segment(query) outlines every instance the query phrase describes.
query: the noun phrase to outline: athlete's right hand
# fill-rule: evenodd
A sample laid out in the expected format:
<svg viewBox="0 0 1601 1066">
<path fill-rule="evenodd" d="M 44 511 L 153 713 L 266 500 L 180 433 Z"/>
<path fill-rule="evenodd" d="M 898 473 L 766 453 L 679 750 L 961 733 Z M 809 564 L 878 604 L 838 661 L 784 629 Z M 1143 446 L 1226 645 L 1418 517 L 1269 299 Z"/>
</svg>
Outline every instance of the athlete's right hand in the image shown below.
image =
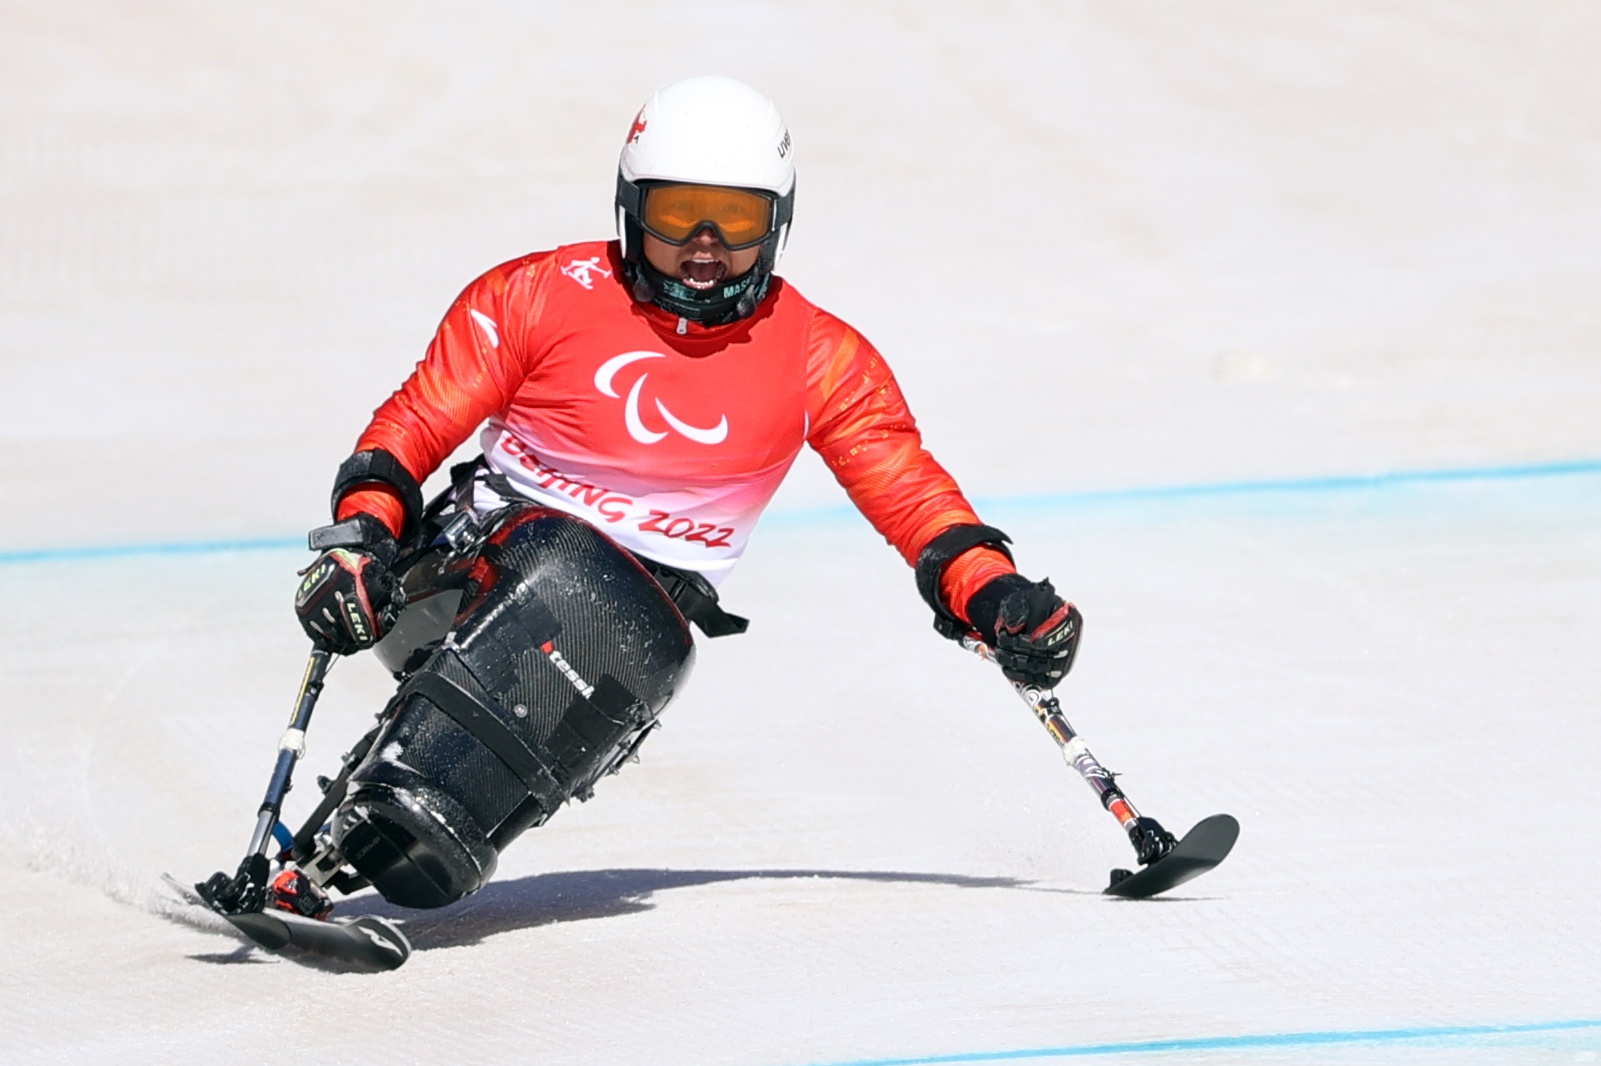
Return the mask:
<svg viewBox="0 0 1601 1066">
<path fill-rule="evenodd" d="M 393 537 L 381 522 L 364 513 L 346 521 L 311 532 L 310 546 L 327 549 L 304 571 L 295 596 L 295 609 L 304 629 L 318 648 L 337 654 L 349 655 L 376 644 L 395 622 L 405 598 L 391 567 L 398 551 Z"/>
</svg>

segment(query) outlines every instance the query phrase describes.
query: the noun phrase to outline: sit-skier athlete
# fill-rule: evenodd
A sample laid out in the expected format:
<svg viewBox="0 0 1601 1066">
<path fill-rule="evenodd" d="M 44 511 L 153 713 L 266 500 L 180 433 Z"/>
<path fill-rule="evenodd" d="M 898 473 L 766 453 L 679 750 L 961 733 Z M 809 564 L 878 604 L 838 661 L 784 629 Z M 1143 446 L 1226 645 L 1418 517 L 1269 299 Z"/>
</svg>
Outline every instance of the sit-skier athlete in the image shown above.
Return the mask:
<svg viewBox="0 0 1601 1066">
<path fill-rule="evenodd" d="M 527 255 L 487 271 L 456 298 L 417 370 L 377 412 L 335 479 L 333 524 L 310 535 L 319 556 L 296 593 L 296 613 L 318 647 L 341 655 L 372 647 L 402 683 L 374 731 L 355 748 L 273 880 L 271 905 L 321 917 L 331 908 L 324 890 L 374 885 L 393 904 L 441 907 L 481 888 L 503 847 L 630 758 L 687 676 L 694 657 L 689 622 L 711 637 L 744 631 L 745 621 L 720 609 L 715 588 L 737 563 L 759 516 L 805 442 L 817 450 L 858 508 L 915 569 L 916 585 L 945 637 L 981 636 L 1011 679 L 1049 690 L 1071 667 L 1082 621 L 1050 586 L 1016 574 L 1004 534 L 981 523 L 950 476 L 929 455 L 886 362 L 858 332 L 815 306 L 773 272 L 790 230 L 795 182 L 791 137 L 771 101 L 742 83 L 711 75 L 679 81 L 654 93 L 632 122 L 620 158 L 616 195 L 617 241 L 583 243 Z M 480 426 L 481 459 L 452 469 L 452 488 L 425 507 L 419 484 Z"/>
</svg>

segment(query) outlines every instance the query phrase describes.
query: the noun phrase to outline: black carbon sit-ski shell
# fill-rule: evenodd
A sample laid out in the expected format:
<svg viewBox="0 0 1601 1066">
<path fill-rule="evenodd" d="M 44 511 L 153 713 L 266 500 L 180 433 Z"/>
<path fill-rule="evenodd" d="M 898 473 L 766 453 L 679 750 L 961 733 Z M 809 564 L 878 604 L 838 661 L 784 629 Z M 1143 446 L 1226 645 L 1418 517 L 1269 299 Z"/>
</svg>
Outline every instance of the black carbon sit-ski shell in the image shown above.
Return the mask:
<svg viewBox="0 0 1601 1066">
<path fill-rule="evenodd" d="M 594 527 L 561 511 L 517 504 L 491 516 L 451 637 L 401 685 L 370 753 L 351 778 L 349 794 L 333 818 L 333 837 L 346 859 L 394 903 L 416 907 L 441 906 L 479 889 L 492 874 L 498 852 L 524 830 L 543 823 L 571 797 L 587 799 L 597 779 L 614 770 L 637 748 L 691 672 L 695 648 L 685 620 L 658 583 L 627 553 Z"/>
</svg>

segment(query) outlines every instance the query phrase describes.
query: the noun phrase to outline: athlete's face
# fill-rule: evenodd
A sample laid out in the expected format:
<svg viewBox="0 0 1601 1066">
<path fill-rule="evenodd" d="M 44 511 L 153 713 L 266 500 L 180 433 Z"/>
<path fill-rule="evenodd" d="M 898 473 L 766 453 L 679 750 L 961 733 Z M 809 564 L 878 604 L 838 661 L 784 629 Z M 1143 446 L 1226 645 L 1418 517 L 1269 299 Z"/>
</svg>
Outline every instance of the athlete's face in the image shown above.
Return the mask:
<svg viewBox="0 0 1601 1066">
<path fill-rule="evenodd" d="M 720 241 L 710 227 L 704 227 L 684 245 L 673 245 L 648 233 L 643 234 L 643 250 L 646 259 L 655 269 L 666 275 L 677 279 L 693 289 L 706 290 L 723 281 L 740 277 L 754 267 L 760 254 L 760 245 L 732 252 Z"/>
</svg>

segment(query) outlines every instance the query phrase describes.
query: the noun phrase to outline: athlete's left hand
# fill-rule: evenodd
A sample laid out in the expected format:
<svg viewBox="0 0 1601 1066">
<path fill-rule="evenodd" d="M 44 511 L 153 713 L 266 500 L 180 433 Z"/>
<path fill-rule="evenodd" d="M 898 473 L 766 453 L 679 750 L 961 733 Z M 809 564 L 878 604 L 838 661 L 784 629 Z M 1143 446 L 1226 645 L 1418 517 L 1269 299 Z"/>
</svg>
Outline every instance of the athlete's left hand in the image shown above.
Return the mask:
<svg viewBox="0 0 1601 1066">
<path fill-rule="evenodd" d="M 394 538 L 378 519 L 363 512 L 342 523 L 312 531 L 310 544 L 325 550 L 302 574 L 293 605 L 303 627 L 318 648 L 343 656 L 374 646 L 394 624 L 406 599 L 399 581 L 390 568 L 398 553 Z"/>
<path fill-rule="evenodd" d="M 1035 583 L 1015 574 L 996 578 L 973 596 L 968 605 L 972 622 L 986 638 L 992 637 L 995 657 L 1006 677 L 1017 683 L 1048 690 L 1055 687 L 1071 669 L 1082 630 L 1082 617 L 1076 607 L 1059 597 L 1048 579 Z"/>
</svg>

